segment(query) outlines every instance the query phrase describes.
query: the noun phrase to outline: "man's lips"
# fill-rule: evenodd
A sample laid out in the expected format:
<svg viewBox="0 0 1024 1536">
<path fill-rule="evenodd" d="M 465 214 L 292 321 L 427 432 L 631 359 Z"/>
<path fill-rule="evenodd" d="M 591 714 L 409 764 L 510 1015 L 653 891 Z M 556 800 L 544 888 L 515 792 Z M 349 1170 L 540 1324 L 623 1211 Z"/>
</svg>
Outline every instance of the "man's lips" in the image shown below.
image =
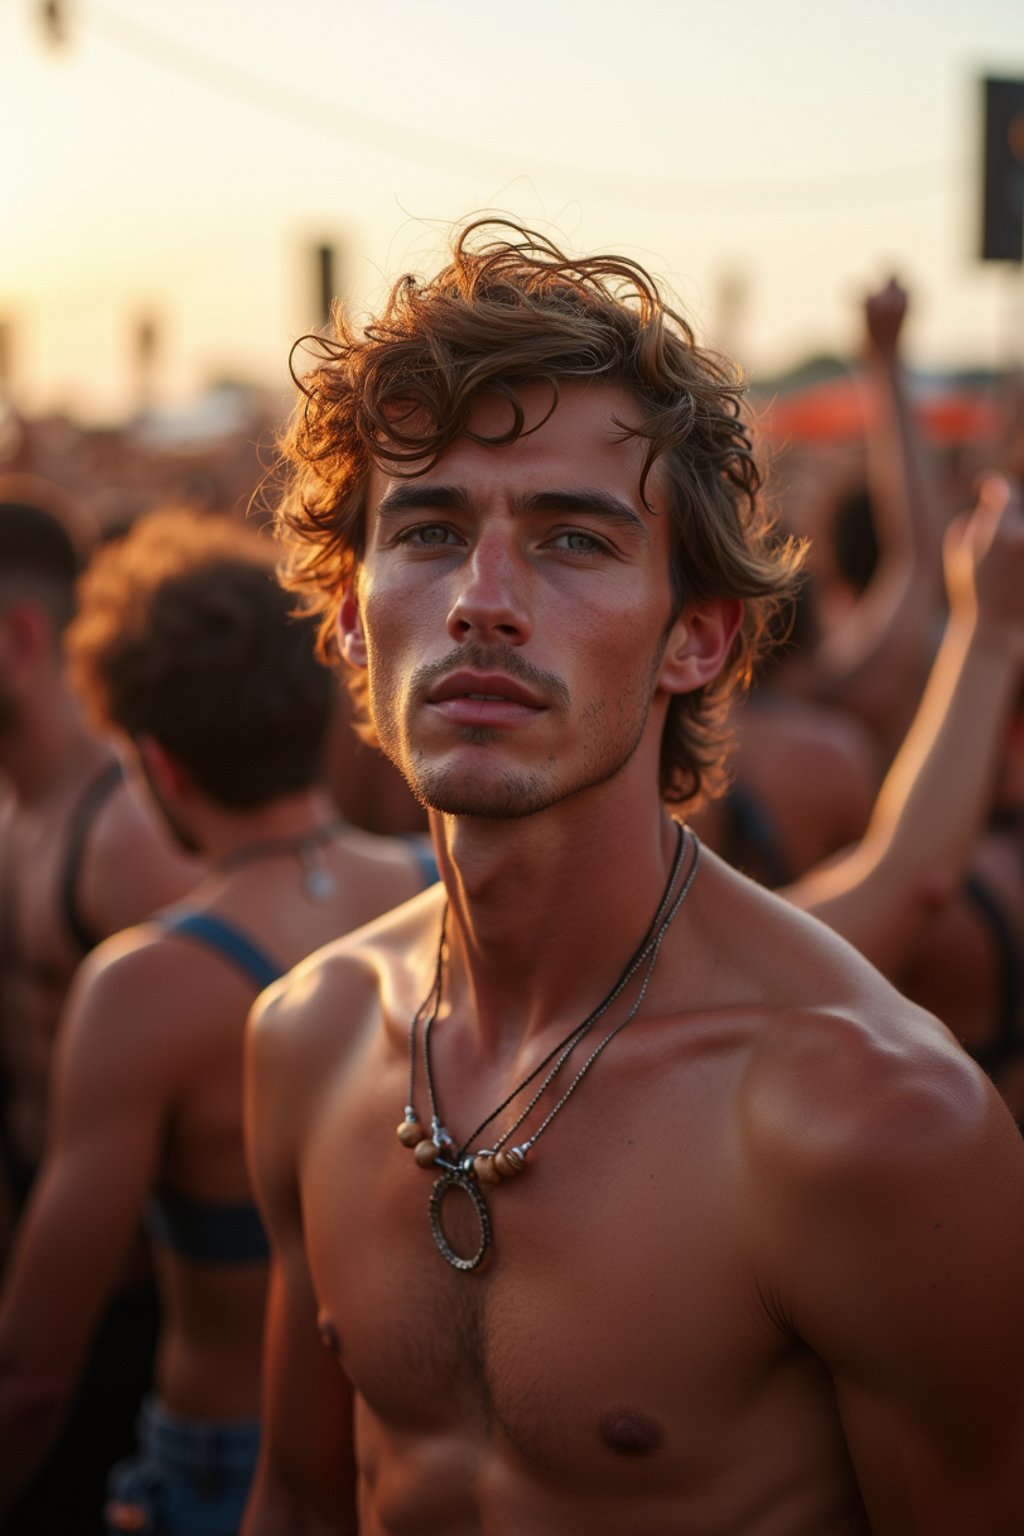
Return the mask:
<svg viewBox="0 0 1024 1536">
<path fill-rule="evenodd" d="M 429 704 L 441 704 L 459 700 L 468 700 L 483 704 L 503 705 L 508 704 L 532 710 L 540 710 L 546 707 L 544 700 L 521 683 L 505 674 L 459 671 L 444 678 L 430 689 L 426 697 Z"/>
</svg>

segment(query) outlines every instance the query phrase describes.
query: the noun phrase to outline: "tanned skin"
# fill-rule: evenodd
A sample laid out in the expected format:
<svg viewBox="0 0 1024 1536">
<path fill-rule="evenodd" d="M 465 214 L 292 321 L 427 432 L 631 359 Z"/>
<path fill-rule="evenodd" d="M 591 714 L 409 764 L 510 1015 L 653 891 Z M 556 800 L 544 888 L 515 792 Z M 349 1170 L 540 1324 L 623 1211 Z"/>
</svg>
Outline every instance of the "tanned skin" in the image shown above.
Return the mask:
<svg viewBox="0 0 1024 1536">
<path fill-rule="evenodd" d="M 242 1134 L 242 1049 L 246 1017 L 257 987 L 251 977 L 210 949 L 151 922 L 122 931 L 94 950 L 77 973 L 61 1023 L 54 1063 L 54 1114 L 47 1157 L 20 1226 L 6 1284 L 0 1292 L 0 1519 L 48 1449 L 65 1413 L 93 1330 L 126 1248 L 156 1187 L 194 1200 L 245 1203 L 250 1197 Z M 165 812 L 212 861 L 212 868 L 187 899 L 187 909 L 227 920 L 283 966 L 421 889 L 423 876 L 409 848 L 346 827 L 321 847 L 321 867 L 333 875 L 334 891 L 321 901 L 307 894 L 293 853 L 219 869 L 216 862 L 241 847 L 291 837 L 331 823 L 334 803 L 319 785 L 242 812 L 219 805 L 201 790 L 186 769 L 152 740 L 139 748 Z M 162 1315 L 154 1378 L 162 1403 L 172 1413 L 213 1423 L 257 1417 L 259 1404 L 260 1350 L 267 1270 L 265 1261 L 197 1262 L 158 1242 L 154 1252 Z"/>
<path fill-rule="evenodd" d="M 0 861 L 5 872 L 0 903 L 3 962 L 0 966 L 0 1071 L 9 1150 L 27 1174 L 41 1162 L 47 1132 L 51 1054 L 64 999 L 83 953 L 67 926 L 62 906 L 62 889 L 72 828 L 82 797 L 114 758 L 109 746 L 90 736 L 64 692 L 38 687 L 18 720 L 17 733 L 0 734 L 0 764 L 9 788 L 0 810 Z M 179 853 L 163 829 L 122 783 L 115 787 L 90 819 L 78 866 L 74 895 L 78 911 L 98 937 L 106 937 L 183 894 L 202 872 L 200 863 Z M 0 1261 L 5 1256 L 10 1235 L 0 1219 Z"/>
<path fill-rule="evenodd" d="M 668 700 L 719 673 L 740 615 L 732 598 L 691 603 L 672 619 L 666 503 L 657 470 L 640 497 L 641 446 L 616 430 L 632 403 L 614 384 L 568 384 L 546 424 L 502 447 L 459 438 L 421 478 L 372 474 L 365 557 L 340 615 L 346 659 L 368 669 L 372 715 L 383 746 L 430 805 L 445 883 L 309 961 L 265 998 L 251 1022 L 248 1087 L 251 1161 L 275 1247 L 265 1381 L 265 1441 L 246 1536 L 358 1532 L 360 1536 L 851 1536 L 1016 1536 L 1024 1523 L 1024 1147 L 1000 1099 L 939 1022 L 901 997 L 839 937 L 705 853 L 634 1021 L 611 1044 L 531 1153 L 525 1172 L 487 1193 L 495 1241 L 479 1271 L 458 1274 L 436 1251 L 426 1217 L 432 1180 L 394 1135 L 407 1099 L 408 1022 L 430 988 L 445 899 L 449 954 L 432 1054 L 443 1118 L 460 1140 L 603 998 L 652 920 L 678 841 L 658 796 L 658 749 Z M 507 422 L 507 405 L 480 398 L 469 427 L 492 436 Z M 539 422 L 550 395 L 522 389 L 528 427 Z M 468 1251 L 476 1234 L 450 1222 L 453 1245 Z M 428 1114 L 421 1064 L 414 1102 Z"/>
</svg>

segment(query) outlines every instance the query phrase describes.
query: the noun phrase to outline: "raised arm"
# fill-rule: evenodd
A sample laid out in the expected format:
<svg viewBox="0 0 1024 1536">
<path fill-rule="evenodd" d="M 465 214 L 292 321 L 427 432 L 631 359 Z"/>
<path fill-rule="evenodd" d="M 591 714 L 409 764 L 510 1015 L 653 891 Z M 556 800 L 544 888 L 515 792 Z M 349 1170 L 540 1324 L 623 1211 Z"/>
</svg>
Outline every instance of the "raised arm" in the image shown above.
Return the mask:
<svg viewBox="0 0 1024 1536">
<path fill-rule="evenodd" d="M 153 1001 L 150 990 L 140 991 L 137 965 L 109 965 L 110 946 L 103 946 L 83 965 L 69 999 L 54 1065 L 53 1121 L 49 1149 L 18 1231 L 0 1305 L 0 1513 L 6 1510 L 30 1480 L 57 1434 L 70 1401 L 93 1329 L 139 1226 L 145 1194 L 152 1180 L 163 1121 L 165 1089 L 143 1021 Z M 130 936 L 119 936 L 114 945 L 130 942 Z"/>
<path fill-rule="evenodd" d="M 909 304 L 907 293 L 894 278 L 865 300 L 865 382 L 868 410 L 867 444 L 868 478 L 878 555 L 876 571 L 848 618 L 825 642 L 819 657 L 828 696 L 860 715 L 871 725 L 883 746 L 894 750 L 906 730 L 930 662 L 936 628 L 942 617 L 942 540 L 950 511 L 933 453 L 923 437 L 909 388 L 900 344 Z"/>
<path fill-rule="evenodd" d="M 1024 669 L 1024 522 L 1019 494 L 998 476 L 985 481 L 976 508 L 968 519 L 951 526 L 946 541 L 946 578 L 951 610 L 945 634 L 914 721 L 885 779 L 863 840 L 832 865 L 809 873 L 780 894 L 825 921 L 888 974 L 895 975 L 905 963 L 936 905 L 955 889 L 990 795 L 1002 736 Z"/>
<path fill-rule="evenodd" d="M 263 997 L 250 1019 L 247 1059 L 246 1108 L 247 1142 L 252 1182 L 271 1242 L 272 1258 L 265 1332 L 263 1370 L 263 1427 L 259 1462 L 243 1528 L 244 1536 L 353 1536 L 357 1529 L 351 1390 L 338 1361 L 326 1346 L 318 1330 L 317 1305 L 304 1246 L 298 1186 L 299 1150 L 310 1110 L 309 1073 L 316 1077 L 316 1063 L 303 1062 L 302 1038 L 282 987 Z"/>
</svg>

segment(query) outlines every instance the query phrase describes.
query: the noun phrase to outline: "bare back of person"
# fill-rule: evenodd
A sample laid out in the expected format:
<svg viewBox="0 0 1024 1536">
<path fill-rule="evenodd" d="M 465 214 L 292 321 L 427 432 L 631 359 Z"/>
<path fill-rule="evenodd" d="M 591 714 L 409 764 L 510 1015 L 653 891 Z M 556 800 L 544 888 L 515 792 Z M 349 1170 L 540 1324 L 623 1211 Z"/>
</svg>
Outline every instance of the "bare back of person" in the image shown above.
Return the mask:
<svg viewBox="0 0 1024 1536">
<path fill-rule="evenodd" d="M 123 783 L 110 747 L 83 737 L 49 790 L 27 800 L 11 794 L 0 811 L 0 1070 L 3 1085 L 6 1150 L 17 1203 L 21 1204 L 42 1155 L 46 1138 L 49 1069 L 56 1030 L 72 976 L 88 948 L 118 928 L 180 895 L 195 879 L 200 867 L 174 851 L 164 832 L 142 810 Z"/>
<path fill-rule="evenodd" d="M 182 906 L 169 908 L 160 919 L 120 935 L 98 951 L 99 985 L 130 1030 L 132 1018 L 148 1017 L 148 1055 L 158 1061 L 166 1105 L 156 1178 L 155 1256 L 163 1313 L 154 1379 L 162 1401 L 172 1412 L 211 1422 L 254 1414 L 258 1403 L 260 1347 L 266 1286 L 266 1256 L 257 1237 L 242 1135 L 242 1055 L 245 1021 L 263 977 L 237 964 L 231 955 L 174 929 L 176 914 L 201 915 L 251 944 L 270 970 L 282 974 L 312 950 L 410 896 L 423 885 L 422 872 L 408 849 L 339 824 L 332 839 L 318 849 L 318 867 L 328 898 L 308 894 L 294 857 L 272 858 L 223 875 L 213 872 Z M 203 1228 L 218 1222 L 235 1233 L 204 1247 Z M 102 1027 L 99 997 L 93 1001 L 94 1031 Z M 160 1209 L 161 1200 L 174 1206 L 172 1219 Z"/>
<path fill-rule="evenodd" d="M 854 1260 L 839 1286 L 850 1299 L 849 1330 L 815 1314 L 814 1265 L 829 1266 L 827 1247 L 815 1256 L 799 1223 L 823 1199 L 855 1198 L 871 1175 L 867 1130 L 895 1137 L 927 1133 L 928 1106 L 908 1082 L 894 1123 L 892 1058 L 915 1059 L 944 1091 L 977 1101 L 979 1087 L 944 1028 L 900 999 L 853 951 L 706 855 L 638 1017 L 612 1044 L 536 1150 L 524 1175 L 488 1193 L 494 1246 L 478 1273 L 453 1271 L 434 1248 L 426 1211 L 432 1180 L 394 1139 L 392 1125 L 407 1093 L 409 1020 L 429 988 L 442 902 L 431 894 L 303 968 L 262 1022 L 271 1037 L 297 1028 L 306 1054 L 303 1078 L 288 1083 L 291 1110 L 302 1131 L 295 1171 L 322 1338 L 354 1390 L 361 1536 L 542 1533 L 739 1533 L 749 1536 L 851 1536 L 872 1530 L 854 1471 L 878 1460 L 886 1427 L 864 1412 L 859 1381 L 844 1383 L 822 1353 L 853 1351 L 871 1320 L 859 1297 L 877 1278 Z M 530 1068 L 545 1042 L 533 1042 L 528 1059 L 474 1059 L 474 1034 L 456 998 L 438 1020 L 434 1062 L 454 1136 L 466 1134 Z M 472 1253 L 479 1235 L 469 1210 L 451 1221 L 453 1247 Z M 755 954 L 741 936 L 756 921 L 766 940 Z M 594 1001 L 609 981 L 595 959 Z M 574 1021 L 551 1020 L 557 1039 Z"/>
</svg>

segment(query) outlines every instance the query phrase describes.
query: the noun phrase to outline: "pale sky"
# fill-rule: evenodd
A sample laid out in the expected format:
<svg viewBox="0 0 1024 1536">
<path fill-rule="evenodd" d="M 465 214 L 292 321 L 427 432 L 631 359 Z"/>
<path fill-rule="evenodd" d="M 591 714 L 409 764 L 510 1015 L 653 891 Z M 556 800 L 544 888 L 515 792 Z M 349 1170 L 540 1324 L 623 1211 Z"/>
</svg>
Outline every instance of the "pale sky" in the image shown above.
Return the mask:
<svg viewBox="0 0 1024 1536">
<path fill-rule="evenodd" d="M 1024 282 L 1019 269 L 977 262 L 980 75 L 1024 77 L 1024 0 L 704 0 L 546 0 L 373 0 L 65 0 L 70 33 L 63 49 L 46 45 L 38 0 L 0 0 L 0 320 L 7 329 L 14 400 L 30 410 L 62 405 L 101 420 L 132 402 L 131 335 L 136 315 L 160 319 L 158 400 L 181 404 L 218 373 L 251 378 L 286 391 L 289 344 L 317 320 L 312 246 L 331 241 L 343 255 L 340 289 L 358 312 L 406 267 L 434 266 L 449 222 L 488 208 L 521 217 L 580 251 L 610 249 L 636 257 L 672 287 L 704 336 L 730 347 L 755 378 L 819 351 L 849 352 L 856 344 L 861 295 L 896 271 L 913 292 L 909 347 L 921 365 L 1000 365 L 1024 352 Z M 742 296 L 730 319 L 721 297 L 730 282 Z"/>
</svg>

